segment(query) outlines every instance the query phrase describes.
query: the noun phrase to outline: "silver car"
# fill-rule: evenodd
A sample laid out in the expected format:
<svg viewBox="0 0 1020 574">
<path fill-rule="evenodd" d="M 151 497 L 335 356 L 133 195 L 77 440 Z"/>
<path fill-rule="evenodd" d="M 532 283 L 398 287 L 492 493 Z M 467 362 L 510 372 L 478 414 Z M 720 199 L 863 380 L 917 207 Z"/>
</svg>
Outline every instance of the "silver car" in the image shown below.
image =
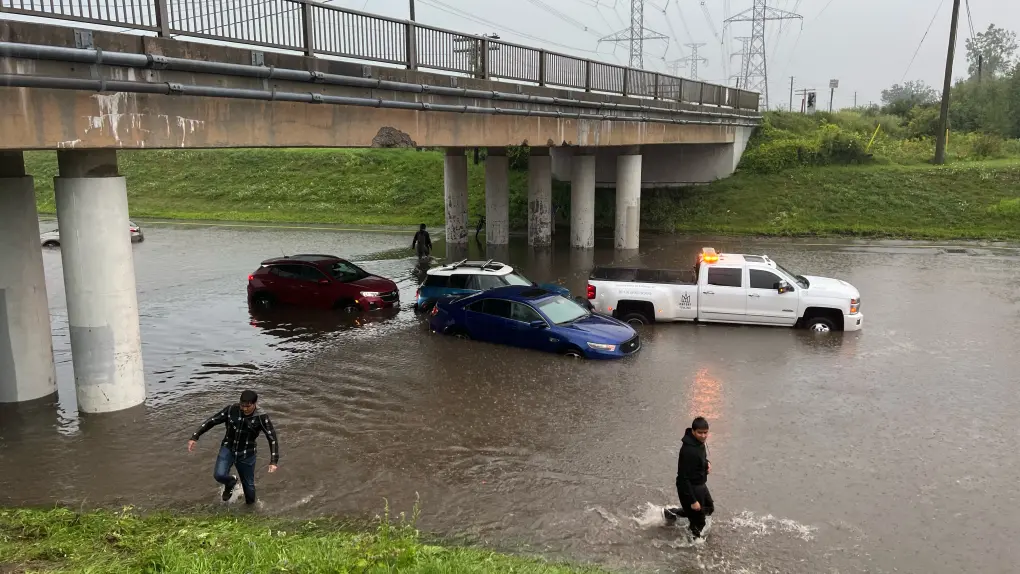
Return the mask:
<svg viewBox="0 0 1020 574">
<path fill-rule="evenodd" d="M 60 247 L 60 238 L 59 229 L 53 229 L 53 230 L 42 233 L 40 237 L 42 246 L 45 247 Z M 129 220 L 129 227 L 130 237 L 132 242 L 139 242 L 144 241 L 144 236 L 140 226 Z"/>
</svg>

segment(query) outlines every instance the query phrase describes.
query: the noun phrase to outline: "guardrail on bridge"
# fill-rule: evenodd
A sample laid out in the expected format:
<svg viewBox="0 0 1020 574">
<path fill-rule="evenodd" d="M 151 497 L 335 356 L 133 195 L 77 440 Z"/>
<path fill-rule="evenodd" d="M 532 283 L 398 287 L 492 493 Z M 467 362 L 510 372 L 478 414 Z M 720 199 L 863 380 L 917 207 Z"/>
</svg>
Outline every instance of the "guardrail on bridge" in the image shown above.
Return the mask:
<svg viewBox="0 0 1020 574">
<path fill-rule="evenodd" d="M 601 62 L 426 25 L 332 6 L 308 0 L 0 0 L 0 12 L 120 27 L 154 33 L 161 37 L 184 36 L 296 51 L 312 57 L 318 54 L 403 66 L 412 70 L 421 68 L 464 74 L 483 79 L 503 79 L 585 91 L 756 111 L 759 105 L 759 93 Z"/>
</svg>

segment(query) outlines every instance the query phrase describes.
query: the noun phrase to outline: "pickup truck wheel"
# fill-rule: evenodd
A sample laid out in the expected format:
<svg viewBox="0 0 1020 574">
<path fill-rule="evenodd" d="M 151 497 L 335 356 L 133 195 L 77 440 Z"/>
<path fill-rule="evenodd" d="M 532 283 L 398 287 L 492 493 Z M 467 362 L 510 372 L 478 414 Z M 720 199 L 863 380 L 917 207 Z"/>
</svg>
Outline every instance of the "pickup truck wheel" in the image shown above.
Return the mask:
<svg viewBox="0 0 1020 574">
<path fill-rule="evenodd" d="M 466 332 L 460 329 L 455 329 L 451 330 L 448 330 L 447 333 L 459 339 L 465 340 L 469 340 L 471 339 L 470 335 Z"/>
<path fill-rule="evenodd" d="M 47 241 L 43 243 L 43 247 L 50 248 L 60 247 L 59 246 L 59 242 L 54 240 L 47 240 Z"/>
<path fill-rule="evenodd" d="M 805 322 L 806 328 L 811 331 L 817 333 L 827 333 L 835 330 L 835 325 L 832 320 L 826 317 L 814 317 L 809 319 Z"/>
<path fill-rule="evenodd" d="M 649 320 L 643 313 L 636 312 L 632 312 L 625 315 L 621 318 L 622 321 L 631 325 L 645 325 L 651 322 Z"/>
</svg>

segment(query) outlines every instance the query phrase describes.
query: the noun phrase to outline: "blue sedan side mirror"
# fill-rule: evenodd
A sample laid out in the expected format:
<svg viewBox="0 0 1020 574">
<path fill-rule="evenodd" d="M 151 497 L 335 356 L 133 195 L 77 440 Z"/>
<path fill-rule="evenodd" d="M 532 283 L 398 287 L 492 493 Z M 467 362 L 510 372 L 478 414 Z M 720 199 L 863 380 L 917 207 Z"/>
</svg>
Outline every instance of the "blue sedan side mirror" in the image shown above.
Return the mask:
<svg viewBox="0 0 1020 574">
<path fill-rule="evenodd" d="M 543 329 L 547 327 L 546 321 L 536 320 L 532 321 L 528 324 L 534 329 Z"/>
</svg>

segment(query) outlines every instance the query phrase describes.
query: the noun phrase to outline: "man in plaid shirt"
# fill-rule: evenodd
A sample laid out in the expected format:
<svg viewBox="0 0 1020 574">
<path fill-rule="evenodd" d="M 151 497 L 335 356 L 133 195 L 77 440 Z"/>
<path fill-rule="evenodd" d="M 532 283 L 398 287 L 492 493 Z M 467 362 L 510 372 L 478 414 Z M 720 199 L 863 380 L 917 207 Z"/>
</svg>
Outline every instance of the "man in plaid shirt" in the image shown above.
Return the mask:
<svg viewBox="0 0 1020 574">
<path fill-rule="evenodd" d="M 214 479 L 225 486 L 221 498 L 228 502 L 239 479 L 230 473 L 231 466 L 235 467 L 240 478 L 246 503 L 250 505 L 256 502 L 255 479 L 254 475 L 256 459 L 256 439 L 260 433 L 264 433 L 269 443 L 271 459 L 268 472 L 276 472 L 279 458 L 277 437 L 268 414 L 257 408 L 257 394 L 251 390 L 245 390 L 241 394 L 239 403 L 229 405 L 205 421 L 188 442 L 188 449 L 191 453 L 199 437 L 216 425 L 225 424 L 226 430 L 215 465 Z"/>
</svg>

